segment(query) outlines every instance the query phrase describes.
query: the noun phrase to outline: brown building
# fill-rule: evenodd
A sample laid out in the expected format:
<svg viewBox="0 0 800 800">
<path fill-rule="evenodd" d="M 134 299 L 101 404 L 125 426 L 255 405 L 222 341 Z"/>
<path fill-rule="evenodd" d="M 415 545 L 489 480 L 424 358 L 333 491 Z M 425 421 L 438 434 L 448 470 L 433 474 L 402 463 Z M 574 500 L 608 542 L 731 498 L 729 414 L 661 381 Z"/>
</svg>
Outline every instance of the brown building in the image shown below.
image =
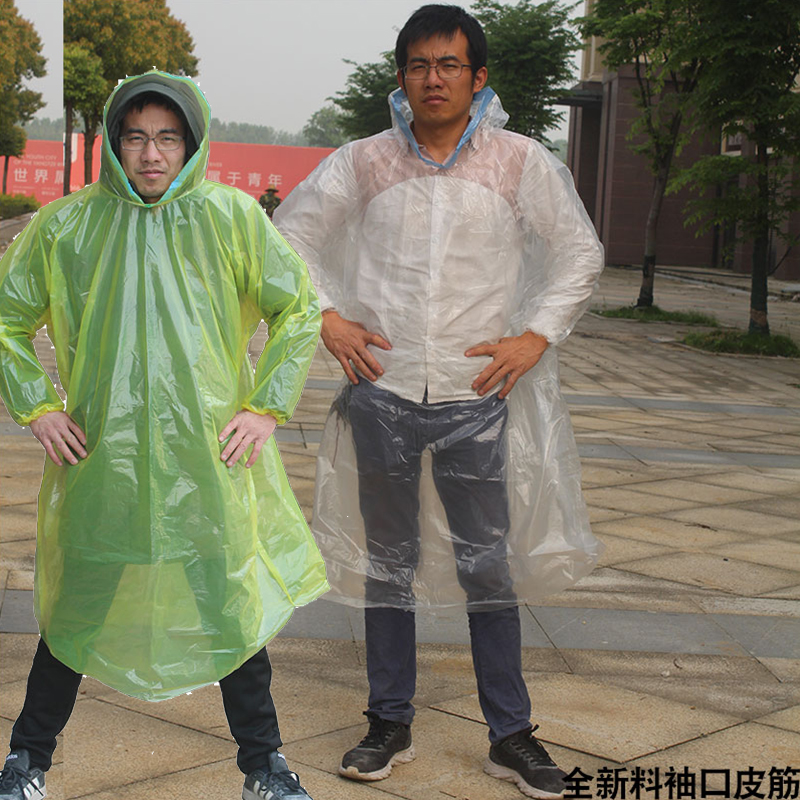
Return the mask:
<svg viewBox="0 0 800 800">
<path fill-rule="evenodd" d="M 647 159 L 631 150 L 627 132 L 638 113 L 635 103 L 636 80 L 632 66 L 613 72 L 605 68 L 593 38 L 584 51 L 580 82 L 574 88 L 574 96 L 564 102 L 571 106 L 567 163 L 572 171 L 578 191 L 605 247 L 607 264 L 639 264 L 643 261 L 645 228 L 650 207 L 654 180 Z M 750 273 L 752 248 L 746 243 L 737 245 L 732 253 L 726 246 L 735 232 L 716 229 L 698 237 L 694 226 L 685 227 L 683 208 L 691 194 L 683 192 L 665 197 L 659 219 L 657 257 L 659 266 L 689 266 L 722 267 L 745 273 Z M 724 142 L 714 136 L 698 136 L 684 148 L 675 166 L 686 165 L 704 155 L 720 153 L 723 145 L 733 158 L 747 152 L 748 142 Z M 800 247 L 786 253 L 786 245 L 778 239 L 771 248 L 772 266 L 781 262 L 774 274 L 776 278 L 800 279 Z M 795 214 L 788 224 L 793 234 L 800 234 L 800 214 Z"/>
</svg>

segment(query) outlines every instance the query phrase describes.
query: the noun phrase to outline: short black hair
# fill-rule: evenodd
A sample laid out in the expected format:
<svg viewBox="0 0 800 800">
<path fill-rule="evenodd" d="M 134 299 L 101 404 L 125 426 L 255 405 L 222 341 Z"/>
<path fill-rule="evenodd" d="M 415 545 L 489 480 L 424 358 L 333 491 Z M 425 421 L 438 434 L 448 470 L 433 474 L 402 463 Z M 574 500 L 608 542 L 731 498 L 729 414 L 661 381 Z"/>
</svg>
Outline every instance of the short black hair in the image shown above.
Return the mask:
<svg viewBox="0 0 800 800">
<path fill-rule="evenodd" d="M 119 137 L 123 135 L 122 125 L 127 114 L 132 111 L 141 112 L 146 106 L 151 105 L 163 108 L 175 114 L 178 118 L 183 128 L 186 147 L 186 160 L 187 162 L 198 148 L 185 114 L 179 105 L 167 95 L 154 91 L 147 91 L 136 95 L 127 102 L 115 116 L 118 121 L 117 130 L 112 133 L 111 147 L 119 159 Z"/>
<path fill-rule="evenodd" d="M 429 4 L 418 9 L 408 20 L 398 35 L 395 51 L 395 58 L 398 69 L 402 69 L 407 65 L 409 45 L 432 36 L 441 35 L 451 38 L 460 30 L 466 37 L 468 44 L 467 54 L 474 74 L 479 69 L 486 66 L 487 56 L 487 44 L 484 32 L 479 22 L 462 8 L 455 5 Z"/>
</svg>

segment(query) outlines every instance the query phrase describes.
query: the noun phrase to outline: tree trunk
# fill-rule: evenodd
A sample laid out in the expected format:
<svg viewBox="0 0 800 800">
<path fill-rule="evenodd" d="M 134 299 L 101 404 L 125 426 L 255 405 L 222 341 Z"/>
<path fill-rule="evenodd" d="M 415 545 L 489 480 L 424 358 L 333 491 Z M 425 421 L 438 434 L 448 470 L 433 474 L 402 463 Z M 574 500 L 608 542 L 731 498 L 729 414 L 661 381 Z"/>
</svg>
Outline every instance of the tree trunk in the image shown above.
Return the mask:
<svg viewBox="0 0 800 800">
<path fill-rule="evenodd" d="M 646 225 L 644 255 L 642 270 L 642 281 L 636 305 L 637 308 L 643 308 L 652 307 L 654 299 L 654 286 L 657 246 L 657 233 L 659 217 L 666 188 L 670 165 L 666 163 L 661 165 L 654 181 L 650 208 Z"/>
<path fill-rule="evenodd" d="M 92 183 L 93 161 L 93 148 L 96 135 L 94 128 L 87 125 L 84 132 L 84 185 L 87 186 Z"/>
<path fill-rule="evenodd" d="M 753 245 L 750 310 L 748 333 L 766 336 L 770 334 L 767 311 L 767 286 L 769 243 L 769 221 L 767 209 L 769 200 L 768 163 L 769 156 L 766 143 L 762 140 L 757 143 L 757 160 L 760 168 L 757 177 L 758 198 L 757 225 Z"/>
<path fill-rule="evenodd" d="M 71 192 L 71 173 L 72 151 L 73 114 L 72 103 L 65 103 L 65 134 L 64 155 L 63 178 L 63 196 L 68 196 Z"/>
<path fill-rule="evenodd" d="M 7 194 L 7 177 L 9 165 L 9 156 L 6 154 L 3 172 L 2 187 L 2 194 L 5 195 Z"/>
</svg>

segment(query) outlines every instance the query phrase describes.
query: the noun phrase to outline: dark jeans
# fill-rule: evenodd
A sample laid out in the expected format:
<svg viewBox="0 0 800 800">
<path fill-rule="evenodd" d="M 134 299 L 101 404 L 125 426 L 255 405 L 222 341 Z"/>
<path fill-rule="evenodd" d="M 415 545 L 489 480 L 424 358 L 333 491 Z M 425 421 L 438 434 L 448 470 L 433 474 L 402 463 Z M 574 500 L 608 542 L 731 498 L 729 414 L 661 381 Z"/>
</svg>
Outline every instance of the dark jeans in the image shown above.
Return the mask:
<svg viewBox="0 0 800 800">
<path fill-rule="evenodd" d="M 493 743 L 530 726 L 531 702 L 522 676 L 520 619 L 509 571 L 506 545 L 509 523 L 505 470 L 506 403 L 495 395 L 480 400 L 434 404 L 410 402 L 364 381 L 351 388 L 349 408 L 358 467 L 360 508 L 365 524 L 371 568 L 365 586 L 367 603 L 382 607 L 365 608 L 367 669 L 370 686 L 369 709 L 381 718 L 410 724 L 414 715 L 413 700 L 416 678 L 416 654 L 413 579 L 420 558 L 419 487 L 422 454 L 427 447 L 431 450 L 433 480 L 448 520 L 460 586 L 467 595 L 472 652 L 481 708 L 489 726 L 489 738 Z"/>
<path fill-rule="evenodd" d="M 476 676 L 480 707 L 489 726 L 489 740 L 495 743 L 510 735 L 530 728 L 531 704 L 521 667 L 521 641 L 519 609 L 515 606 L 492 611 L 472 612 L 468 614 L 473 663 Z M 381 718 L 410 724 L 414 716 L 413 697 L 415 693 L 416 670 L 415 615 L 412 611 L 389 608 L 366 608 L 365 615 L 367 670 L 370 689 L 369 710 Z"/>
<path fill-rule="evenodd" d="M 351 388 L 349 411 L 357 460 L 360 508 L 365 524 L 370 565 L 365 587 L 367 604 L 413 609 L 415 602 L 412 584 L 420 556 L 419 491 L 422 453 L 431 449 L 433 481 L 445 511 L 455 555 L 458 580 L 466 594 L 469 610 L 516 605 L 507 558 L 506 540 L 509 528 L 508 501 L 505 480 L 505 447 L 506 403 L 495 395 L 478 400 L 432 404 L 407 401 L 364 380 Z"/>
<path fill-rule="evenodd" d="M 50 769 L 57 736 L 65 726 L 72 712 L 82 676 L 59 661 L 51 653 L 41 638 L 28 679 L 26 697 L 22 711 L 13 728 L 10 744 L 11 750 L 24 749 L 30 752 L 31 764 L 45 770 Z M 265 765 L 268 753 L 278 749 L 281 745 L 276 710 L 270 693 L 271 667 L 265 647 L 220 682 L 224 707 L 231 732 L 239 747 L 237 763 L 241 771 L 246 774 Z"/>
</svg>

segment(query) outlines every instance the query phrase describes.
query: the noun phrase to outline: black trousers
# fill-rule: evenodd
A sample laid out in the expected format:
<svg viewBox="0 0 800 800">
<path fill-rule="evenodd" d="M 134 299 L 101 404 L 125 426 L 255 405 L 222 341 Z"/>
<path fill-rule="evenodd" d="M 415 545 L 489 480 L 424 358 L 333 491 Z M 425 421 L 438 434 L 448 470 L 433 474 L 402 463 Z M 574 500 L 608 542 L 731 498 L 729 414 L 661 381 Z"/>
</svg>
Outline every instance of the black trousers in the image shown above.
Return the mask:
<svg viewBox="0 0 800 800">
<path fill-rule="evenodd" d="M 26 749 L 30 754 L 31 764 L 46 771 L 50 768 L 58 734 L 63 730 L 73 710 L 82 676 L 69 668 L 51 654 L 44 641 L 40 639 L 28 679 L 26 697 L 22 711 L 13 728 L 10 744 L 11 750 Z M 270 692 L 272 670 L 265 647 L 231 674 L 219 681 L 225 712 L 231 732 L 239 747 L 237 763 L 241 771 L 246 774 L 266 765 L 268 753 L 278 749 L 281 745 L 276 711 Z"/>
</svg>

